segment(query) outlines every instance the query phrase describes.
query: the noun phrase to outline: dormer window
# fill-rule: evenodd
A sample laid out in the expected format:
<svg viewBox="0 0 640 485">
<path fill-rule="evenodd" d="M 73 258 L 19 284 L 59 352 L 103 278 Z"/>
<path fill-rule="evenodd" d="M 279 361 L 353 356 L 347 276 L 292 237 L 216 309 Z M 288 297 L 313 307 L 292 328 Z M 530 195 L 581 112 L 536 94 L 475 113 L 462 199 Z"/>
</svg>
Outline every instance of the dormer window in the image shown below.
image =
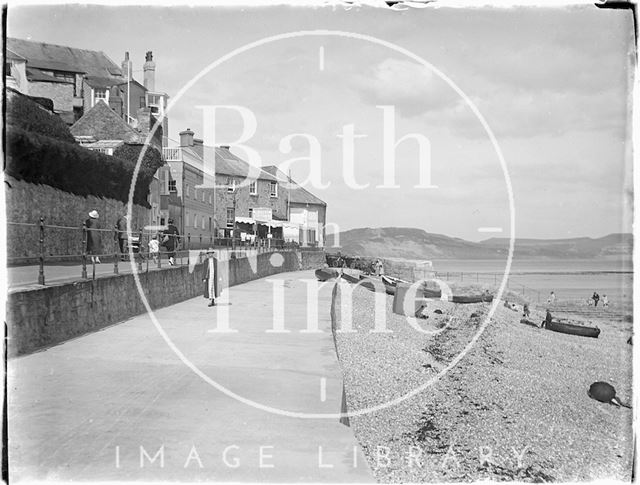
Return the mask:
<svg viewBox="0 0 640 485">
<path fill-rule="evenodd" d="M 95 88 L 93 89 L 94 101 L 94 105 L 100 100 L 108 104 L 108 96 L 109 98 L 108 90 L 105 88 Z"/>
<path fill-rule="evenodd" d="M 227 180 L 227 192 L 234 192 L 236 188 L 236 181 L 234 178 L 230 177 L 228 177 Z"/>
</svg>

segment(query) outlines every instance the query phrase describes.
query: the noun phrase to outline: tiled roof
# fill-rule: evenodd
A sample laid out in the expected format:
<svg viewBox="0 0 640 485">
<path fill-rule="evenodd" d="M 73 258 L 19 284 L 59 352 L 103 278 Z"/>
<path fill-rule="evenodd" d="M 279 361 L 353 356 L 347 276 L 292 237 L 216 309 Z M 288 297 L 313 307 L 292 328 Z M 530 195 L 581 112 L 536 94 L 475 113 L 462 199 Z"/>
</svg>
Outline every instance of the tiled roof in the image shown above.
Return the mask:
<svg viewBox="0 0 640 485">
<path fill-rule="evenodd" d="M 247 162 L 232 154 L 228 148 L 218 147 L 215 148 L 216 156 L 216 173 L 227 175 L 247 177 L 248 176 L 251 165 Z M 258 179 L 263 180 L 276 181 L 276 178 L 271 174 L 260 169 Z"/>
<path fill-rule="evenodd" d="M 122 79 L 118 78 L 106 77 L 86 76 L 85 79 L 88 85 L 94 88 L 109 88 L 118 85 L 122 83 Z"/>
<path fill-rule="evenodd" d="M 48 70 L 56 70 L 79 73 L 85 73 L 89 76 L 108 78 L 122 78 L 122 72 L 119 66 L 117 65 L 102 52 L 26 40 L 13 38 L 6 38 L 6 45 L 12 52 L 26 59 L 28 66 Z"/>
<path fill-rule="evenodd" d="M 85 112 L 83 116 L 69 129 L 74 137 L 85 136 L 92 136 L 97 140 L 121 140 L 134 143 L 140 142 L 141 137 L 138 132 L 133 129 L 114 111 L 104 102 L 97 102 L 94 107 Z"/>
<path fill-rule="evenodd" d="M 290 182 L 289 199 L 291 203 L 310 204 L 321 205 L 326 206 L 326 203 L 298 184 L 287 176 L 275 166 L 267 166 L 262 169 L 275 177 L 282 183 Z"/>
<path fill-rule="evenodd" d="M 5 54 L 6 58 L 9 59 L 15 60 L 26 61 L 26 59 L 18 54 L 12 51 L 10 50 L 12 49 L 7 48 Z"/>
<path fill-rule="evenodd" d="M 274 176 L 258 167 L 258 173 L 255 174 L 256 167 L 252 167 L 249 163 L 231 153 L 229 149 L 220 147 L 215 147 L 203 146 L 203 157 L 200 157 L 197 152 L 193 147 L 181 147 L 184 161 L 199 167 L 203 164 L 203 159 L 208 160 L 215 155 L 215 170 L 216 174 L 245 178 L 249 176 L 257 175 L 256 179 L 263 180 L 274 181 L 278 180 Z"/>
</svg>

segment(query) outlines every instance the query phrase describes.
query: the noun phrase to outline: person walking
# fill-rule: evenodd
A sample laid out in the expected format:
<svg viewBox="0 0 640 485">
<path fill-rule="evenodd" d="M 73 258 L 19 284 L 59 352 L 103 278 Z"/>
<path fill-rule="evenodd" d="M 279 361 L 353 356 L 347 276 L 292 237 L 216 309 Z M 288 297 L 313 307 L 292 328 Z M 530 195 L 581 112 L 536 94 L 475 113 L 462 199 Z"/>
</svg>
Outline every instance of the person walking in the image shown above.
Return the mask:
<svg viewBox="0 0 640 485">
<path fill-rule="evenodd" d="M 594 291 L 592 298 L 592 299 L 594 302 L 594 306 L 597 307 L 598 303 L 600 298 L 597 292 Z"/>
<path fill-rule="evenodd" d="M 556 299 L 556 295 L 555 295 L 554 291 L 551 291 L 548 300 L 548 304 L 552 305 L 554 304 Z"/>
<path fill-rule="evenodd" d="M 207 258 L 205 272 L 203 279 L 204 287 L 204 298 L 209 299 L 209 307 L 216 305 L 215 300 L 219 295 L 217 259 L 214 249 L 210 247 L 206 252 Z"/>
<path fill-rule="evenodd" d="M 164 231 L 163 236 L 162 245 L 167 249 L 169 260 L 170 265 L 175 265 L 175 260 L 176 252 L 179 242 L 179 233 L 177 228 L 174 224 L 174 220 L 169 218 L 168 222 L 168 226 L 166 231 Z"/>
<path fill-rule="evenodd" d="M 609 304 L 609 302 L 608 298 L 606 294 L 603 294 L 602 300 L 602 304 L 603 308 L 608 308 Z"/>
<path fill-rule="evenodd" d="M 125 243 L 127 240 L 127 215 L 125 214 L 118 219 L 116 225 L 116 235 L 119 247 L 120 256 L 122 261 L 126 260 L 125 253 Z"/>
<path fill-rule="evenodd" d="M 98 255 L 100 251 L 100 237 L 98 225 L 99 214 L 96 209 L 89 212 L 89 218 L 85 221 L 86 231 L 86 251 L 91 257 L 92 263 L 96 264 L 100 264 L 101 262 Z"/>
<path fill-rule="evenodd" d="M 384 274 L 383 269 L 383 264 L 380 259 L 377 259 L 375 264 L 376 272 L 376 276 L 381 276 Z"/>
</svg>

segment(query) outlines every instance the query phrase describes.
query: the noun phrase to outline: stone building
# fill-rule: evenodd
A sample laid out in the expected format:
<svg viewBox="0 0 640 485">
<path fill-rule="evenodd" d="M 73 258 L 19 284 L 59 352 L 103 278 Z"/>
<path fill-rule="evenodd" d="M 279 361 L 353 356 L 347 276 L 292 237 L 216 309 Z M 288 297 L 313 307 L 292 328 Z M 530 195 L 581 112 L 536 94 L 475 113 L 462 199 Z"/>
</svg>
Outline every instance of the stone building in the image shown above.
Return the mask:
<svg viewBox="0 0 640 485">
<path fill-rule="evenodd" d="M 135 129 L 139 124 L 148 125 L 151 116 L 162 120 L 163 146 L 167 146 L 168 120 L 162 117 L 166 109 L 168 98 L 166 93 L 156 90 L 156 81 L 155 77 L 156 65 L 151 51 L 147 52 L 143 66 L 144 79 L 142 85 L 132 77 L 132 63 L 127 52 L 121 66 L 117 65 L 103 52 L 13 38 L 7 38 L 4 73 L 7 85 L 26 95 L 48 98 L 53 101 L 54 111 L 69 125 L 73 124 L 98 103 L 103 102 Z"/>
<path fill-rule="evenodd" d="M 263 169 L 277 178 L 279 182 L 285 189 L 285 196 L 288 201 L 288 218 L 289 224 L 285 227 L 284 236 L 285 240 L 296 242 L 302 246 L 311 246 L 324 247 L 325 243 L 326 208 L 327 204 L 286 175 L 275 166 L 268 166 Z"/>
</svg>

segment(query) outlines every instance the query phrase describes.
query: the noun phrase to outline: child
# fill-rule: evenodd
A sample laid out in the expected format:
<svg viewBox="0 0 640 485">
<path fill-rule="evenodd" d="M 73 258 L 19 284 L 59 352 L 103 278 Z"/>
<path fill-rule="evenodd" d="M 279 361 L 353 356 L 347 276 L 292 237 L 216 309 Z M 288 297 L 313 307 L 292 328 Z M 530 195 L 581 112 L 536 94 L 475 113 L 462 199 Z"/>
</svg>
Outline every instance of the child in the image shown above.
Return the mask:
<svg viewBox="0 0 640 485">
<path fill-rule="evenodd" d="M 159 253 L 159 242 L 157 238 L 157 235 L 154 235 L 148 244 L 150 256 L 152 257 L 154 262 L 157 262 L 157 260 Z"/>
</svg>

